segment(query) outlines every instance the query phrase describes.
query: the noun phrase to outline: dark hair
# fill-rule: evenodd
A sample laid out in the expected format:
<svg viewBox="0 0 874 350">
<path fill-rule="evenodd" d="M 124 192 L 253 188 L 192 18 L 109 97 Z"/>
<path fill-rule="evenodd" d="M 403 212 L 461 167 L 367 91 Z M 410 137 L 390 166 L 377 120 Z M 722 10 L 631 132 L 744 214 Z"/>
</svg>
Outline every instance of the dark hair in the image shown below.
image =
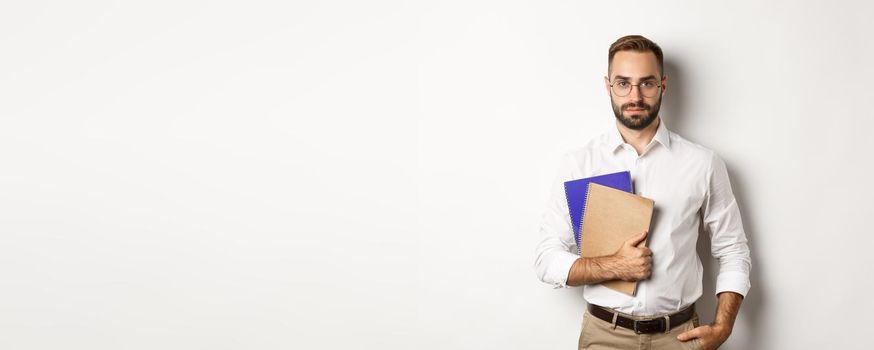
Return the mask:
<svg viewBox="0 0 874 350">
<path fill-rule="evenodd" d="M 657 44 L 642 36 L 638 35 L 627 35 L 616 40 L 609 48 L 608 61 L 608 72 L 612 71 L 612 60 L 616 53 L 620 51 L 651 52 L 656 56 L 659 66 L 660 74 L 664 75 L 663 53 L 661 49 Z"/>
</svg>

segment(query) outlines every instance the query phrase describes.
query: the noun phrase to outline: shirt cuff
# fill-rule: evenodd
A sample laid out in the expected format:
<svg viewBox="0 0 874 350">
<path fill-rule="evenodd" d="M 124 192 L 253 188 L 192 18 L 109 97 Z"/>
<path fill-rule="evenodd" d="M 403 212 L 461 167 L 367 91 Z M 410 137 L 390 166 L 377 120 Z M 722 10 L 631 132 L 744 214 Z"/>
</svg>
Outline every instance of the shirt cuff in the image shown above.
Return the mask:
<svg viewBox="0 0 874 350">
<path fill-rule="evenodd" d="M 550 272 L 552 275 L 550 280 L 553 281 L 553 289 L 568 288 L 567 280 L 571 267 L 579 257 L 578 255 L 565 251 L 560 251 L 555 257 L 555 259 L 551 267 L 552 269 Z"/>
<path fill-rule="evenodd" d="M 751 287 L 748 274 L 736 271 L 725 271 L 719 273 L 717 279 L 716 284 L 715 295 L 728 291 L 737 293 L 744 297 L 745 297 Z"/>
</svg>

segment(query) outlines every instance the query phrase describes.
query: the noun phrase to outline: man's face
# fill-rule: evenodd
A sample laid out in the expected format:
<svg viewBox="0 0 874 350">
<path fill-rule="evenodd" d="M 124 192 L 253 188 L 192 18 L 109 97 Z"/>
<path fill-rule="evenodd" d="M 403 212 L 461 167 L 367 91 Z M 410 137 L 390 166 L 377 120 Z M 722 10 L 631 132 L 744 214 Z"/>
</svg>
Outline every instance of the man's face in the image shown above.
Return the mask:
<svg viewBox="0 0 874 350">
<path fill-rule="evenodd" d="M 658 60 L 652 52 L 619 51 L 614 56 L 612 63 L 612 69 L 609 77 L 605 77 L 605 83 L 616 119 L 629 129 L 641 130 L 649 126 L 658 115 L 662 97 L 666 88 L 667 76 L 662 76 L 659 71 Z M 627 96 L 618 96 L 611 88 L 611 83 L 629 84 L 634 85 L 641 84 L 647 82 L 660 84 L 661 88 L 655 91 L 651 97 L 646 96 L 639 86 L 633 86 Z"/>
</svg>

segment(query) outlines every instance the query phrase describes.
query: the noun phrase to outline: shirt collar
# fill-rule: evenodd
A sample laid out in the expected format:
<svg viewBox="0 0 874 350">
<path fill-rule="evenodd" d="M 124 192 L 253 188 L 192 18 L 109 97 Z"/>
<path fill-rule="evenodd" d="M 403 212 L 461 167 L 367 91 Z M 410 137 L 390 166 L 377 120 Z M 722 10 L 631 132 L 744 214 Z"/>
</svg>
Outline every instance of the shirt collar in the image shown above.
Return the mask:
<svg viewBox="0 0 874 350">
<path fill-rule="evenodd" d="M 664 146 L 670 151 L 670 131 L 666 127 L 663 119 L 659 117 L 659 126 L 653 140 Z M 611 151 L 614 151 L 625 143 L 625 142 L 619 131 L 618 125 L 613 125 L 607 139 L 607 146 L 609 146 Z"/>
</svg>

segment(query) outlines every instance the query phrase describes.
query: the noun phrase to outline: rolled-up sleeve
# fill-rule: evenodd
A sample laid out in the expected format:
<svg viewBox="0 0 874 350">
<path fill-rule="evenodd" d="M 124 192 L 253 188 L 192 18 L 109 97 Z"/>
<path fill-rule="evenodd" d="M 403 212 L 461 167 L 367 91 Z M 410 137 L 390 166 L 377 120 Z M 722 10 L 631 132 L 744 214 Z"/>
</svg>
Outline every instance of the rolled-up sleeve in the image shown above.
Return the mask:
<svg viewBox="0 0 874 350">
<path fill-rule="evenodd" d="M 564 188 L 564 182 L 571 179 L 574 165 L 572 154 L 567 153 L 562 159 L 558 174 L 554 180 L 546 209 L 543 214 L 540 227 L 540 239 L 535 251 L 534 269 L 539 279 L 543 282 L 551 285 L 555 288 L 567 288 L 567 279 L 569 271 L 579 255 L 572 253 L 575 249 L 576 245 L 573 235 Z"/>
<path fill-rule="evenodd" d="M 735 292 L 745 297 L 751 287 L 749 276 L 751 268 L 750 250 L 743 226 L 739 209 L 731 187 L 725 163 L 715 152 L 712 157 L 711 165 L 708 175 L 708 192 L 703 205 L 703 220 L 704 226 L 711 239 L 711 254 L 719 261 L 719 271 L 716 282 L 715 295 L 727 291 Z"/>
</svg>

